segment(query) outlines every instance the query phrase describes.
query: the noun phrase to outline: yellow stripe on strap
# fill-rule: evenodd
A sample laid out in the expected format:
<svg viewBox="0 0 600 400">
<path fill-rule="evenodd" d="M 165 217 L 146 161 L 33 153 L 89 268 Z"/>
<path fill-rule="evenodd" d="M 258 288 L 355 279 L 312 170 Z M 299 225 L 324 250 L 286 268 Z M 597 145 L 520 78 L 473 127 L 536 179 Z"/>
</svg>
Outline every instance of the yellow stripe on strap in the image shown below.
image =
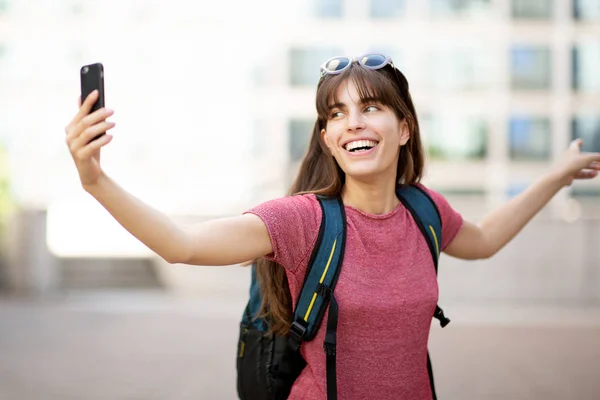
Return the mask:
<svg viewBox="0 0 600 400">
<path fill-rule="evenodd" d="M 436 253 L 439 258 L 439 246 L 438 241 L 434 228 L 430 225 L 429 227 L 433 235 L 434 240 L 436 247 Z"/>
<path fill-rule="evenodd" d="M 321 277 L 319 283 L 323 283 L 325 277 L 329 267 L 336 247 L 337 239 L 334 241 L 328 261 Z M 317 297 L 316 291 L 313 295 L 312 299 L 305 316 L 304 319 L 307 322 Z"/>
</svg>

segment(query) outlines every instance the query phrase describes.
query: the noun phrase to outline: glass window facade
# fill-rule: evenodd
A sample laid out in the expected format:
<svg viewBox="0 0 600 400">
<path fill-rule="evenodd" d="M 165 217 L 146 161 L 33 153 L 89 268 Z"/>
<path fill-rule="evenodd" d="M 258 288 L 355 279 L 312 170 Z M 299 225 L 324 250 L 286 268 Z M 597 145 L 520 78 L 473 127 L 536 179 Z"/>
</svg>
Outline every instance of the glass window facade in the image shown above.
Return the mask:
<svg viewBox="0 0 600 400">
<path fill-rule="evenodd" d="M 488 52 L 482 47 L 452 48 L 443 47 L 433 50 L 430 55 L 430 61 L 428 64 L 430 71 L 429 75 L 431 87 L 440 90 L 466 90 L 483 89 L 488 85 L 491 74 L 489 66 L 489 62 L 492 58 L 488 56 Z"/>
<path fill-rule="evenodd" d="M 517 161 L 530 161 L 545 160 L 549 159 L 551 152 L 551 137 L 550 122 L 548 118 L 544 118 L 520 116 L 514 116 L 510 119 L 509 126 L 509 150 L 511 159 Z"/>
<path fill-rule="evenodd" d="M 511 61 L 511 87 L 516 90 L 543 89 L 550 89 L 552 76 L 551 59 L 551 54 L 550 49 L 546 46 L 513 46 L 510 53 Z"/>
<path fill-rule="evenodd" d="M 314 0 L 314 11 L 316 16 L 322 18 L 342 18 L 343 8 L 343 0 Z"/>
<path fill-rule="evenodd" d="M 573 0 L 573 16 L 575 20 L 582 21 L 600 21 L 600 1 L 596 0 Z"/>
<path fill-rule="evenodd" d="M 553 14 L 553 0 L 512 0 L 512 17 L 516 19 L 527 19 L 548 20 L 552 18 Z"/>
<path fill-rule="evenodd" d="M 477 15 L 486 13 L 491 10 L 491 0 L 430 0 L 430 6 L 432 15 L 446 17 L 456 16 Z"/>
<path fill-rule="evenodd" d="M 10 6 L 10 0 L 0 0 L 0 14 L 9 10 Z"/>
<path fill-rule="evenodd" d="M 290 160 L 293 162 L 299 161 L 306 153 L 314 125 L 315 121 L 307 119 L 292 119 L 289 123 L 289 148 Z"/>
<path fill-rule="evenodd" d="M 290 52 L 290 84 L 293 86 L 316 86 L 320 77 L 320 66 L 329 58 L 340 55 L 341 51 L 338 49 L 333 48 L 305 49 L 293 48 Z"/>
<path fill-rule="evenodd" d="M 572 121 L 572 139 L 583 138 L 583 144 L 582 151 L 596 152 L 600 152 L 600 114 L 595 116 L 577 116 Z"/>
<path fill-rule="evenodd" d="M 477 117 L 442 116 L 426 115 L 421 121 L 421 129 L 428 154 L 432 159 L 458 161 L 484 159 L 487 154 L 489 125 L 483 118 Z"/>
<path fill-rule="evenodd" d="M 395 18 L 403 16 L 405 4 L 404 0 L 371 0 L 370 5 L 370 17 L 377 19 Z"/>
<path fill-rule="evenodd" d="M 574 90 L 582 92 L 589 92 L 600 93 L 600 41 L 595 41 L 576 45 L 572 51 L 572 86 Z"/>
</svg>

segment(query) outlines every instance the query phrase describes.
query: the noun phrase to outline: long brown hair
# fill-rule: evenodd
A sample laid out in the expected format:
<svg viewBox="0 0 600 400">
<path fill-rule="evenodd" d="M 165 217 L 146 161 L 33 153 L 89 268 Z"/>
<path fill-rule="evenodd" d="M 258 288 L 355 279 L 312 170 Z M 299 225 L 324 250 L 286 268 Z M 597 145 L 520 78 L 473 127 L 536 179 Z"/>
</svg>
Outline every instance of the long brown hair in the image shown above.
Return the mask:
<svg viewBox="0 0 600 400">
<path fill-rule="evenodd" d="M 409 128 L 410 138 L 400 151 L 397 168 L 397 184 L 412 184 L 420 181 L 424 167 L 424 158 L 417 116 L 409 91 L 407 80 L 400 71 L 388 66 L 378 70 L 370 70 L 362 67 L 355 63 L 338 75 L 326 75 L 318 84 L 316 96 L 316 106 L 318 117 L 315 123 L 307 152 L 302 162 L 297 177 L 286 195 L 312 193 L 329 196 L 337 196 L 341 194 L 345 179 L 345 174 L 330 153 L 321 137 L 321 130 L 326 128 L 329 117 L 329 105 L 337 102 L 338 90 L 345 82 L 352 81 L 356 86 L 361 99 L 375 99 L 394 110 L 399 120 L 405 119 Z M 257 274 L 263 295 L 262 313 L 270 322 L 270 332 L 286 335 L 293 320 L 292 300 L 284 268 L 276 263 L 260 257 L 257 261 Z"/>
</svg>

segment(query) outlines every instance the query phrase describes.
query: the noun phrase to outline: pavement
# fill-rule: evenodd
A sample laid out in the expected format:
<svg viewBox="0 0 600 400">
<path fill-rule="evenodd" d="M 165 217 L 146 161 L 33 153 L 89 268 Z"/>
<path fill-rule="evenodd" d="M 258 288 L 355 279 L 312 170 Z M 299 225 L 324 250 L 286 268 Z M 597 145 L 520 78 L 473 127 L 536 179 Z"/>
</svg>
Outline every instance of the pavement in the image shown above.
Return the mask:
<svg viewBox="0 0 600 400">
<path fill-rule="evenodd" d="M 235 357 L 239 320 L 246 298 L 241 295 L 206 293 L 191 297 L 174 296 L 158 291 L 103 291 L 99 292 L 75 292 L 43 298 L 0 297 L 0 400 L 102 400 L 115 399 L 138 400 L 236 399 Z M 430 346 L 439 400 L 475 399 L 548 400 L 561 399 L 600 400 L 600 309 L 492 306 L 475 308 L 463 305 L 446 305 L 445 310 L 454 321 L 443 330 L 434 324 L 431 331 Z"/>
</svg>

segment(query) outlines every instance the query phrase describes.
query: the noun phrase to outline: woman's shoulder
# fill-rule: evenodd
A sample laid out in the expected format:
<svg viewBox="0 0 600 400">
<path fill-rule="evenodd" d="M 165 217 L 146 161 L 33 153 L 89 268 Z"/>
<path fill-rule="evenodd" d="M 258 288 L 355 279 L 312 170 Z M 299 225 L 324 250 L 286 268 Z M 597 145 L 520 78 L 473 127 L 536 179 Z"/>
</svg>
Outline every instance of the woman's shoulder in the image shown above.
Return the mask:
<svg viewBox="0 0 600 400">
<path fill-rule="evenodd" d="M 247 211 L 261 217 L 267 228 L 273 245 L 273 253 L 267 257 L 289 269 L 295 271 L 312 249 L 317 238 L 322 217 L 322 212 L 318 200 L 314 194 L 303 194 L 299 195 L 287 196 L 267 201 Z"/>
<path fill-rule="evenodd" d="M 427 186 L 420 182 L 415 184 L 415 186 L 419 188 L 427 194 L 434 202 L 438 208 L 443 205 L 447 204 L 448 202 L 444 196 L 439 192 Z"/>
<path fill-rule="evenodd" d="M 273 212 L 288 212 L 307 213 L 314 214 L 315 210 L 320 210 L 317 198 L 315 194 L 310 193 L 306 194 L 302 194 L 286 196 L 270 200 L 267 201 L 253 208 L 252 210 L 269 210 Z"/>
<path fill-rule="evenodd" d="M 415 184 L 429 195 L 434 202 L 440 215 L 443 233 L 442 246 L 443 250 L 453 239 L 462 226 L 463 220 L 461 214 L 454 209 L 445 197 L 445 196 L 436 190 L 430 188 L 421 183 Z"/>
<path fill-rule="evenodd" d="M 265 202 L 247 211 L 257 215 L 264 221 L 268 229 L 272 233 L 278 232 L 280 233 L 289 232 L 290 235 L 307 234 L 311 236 L 314 231 L 318 231 L 322 218 L 322 211 L 317 198 L 315 194 L 310 193 L 306 194 L 292 195 L 274 199 Z"/>
</svg>

